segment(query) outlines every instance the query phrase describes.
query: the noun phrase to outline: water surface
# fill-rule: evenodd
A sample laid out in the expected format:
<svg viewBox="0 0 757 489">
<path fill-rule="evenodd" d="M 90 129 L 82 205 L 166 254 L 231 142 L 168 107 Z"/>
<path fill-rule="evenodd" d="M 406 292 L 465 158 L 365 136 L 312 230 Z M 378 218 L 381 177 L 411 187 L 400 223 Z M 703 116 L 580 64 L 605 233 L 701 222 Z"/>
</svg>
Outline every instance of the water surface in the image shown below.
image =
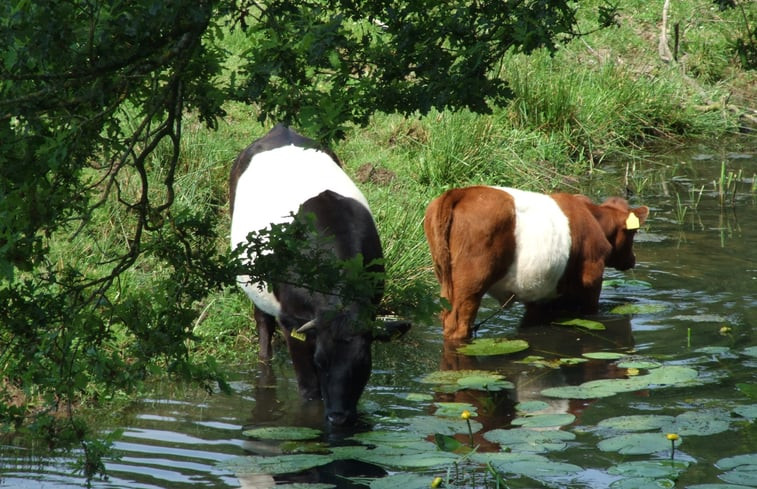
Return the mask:
<svg viewBox="0 0 757 489">
<path fill-rule="evenodd" d="M 757 359 L 747 348 L 756 345 L 754 327 L 757 323 L 757 198 L 754 176 L 757 172 L 755 149 L 735 145 L 719 150 L 699 146 L 660 157 L 631 172 L 632 205 L 648 205 L 652 213 L 636 239 L 637 268 L 625 273 L 608 270 L 597 320 L 606 326 L 606 331 L 585 331 L 554 325 L 519 328 L 522 306 L 500 310 L 494 301 L 486 300 L 479 314 L 479 337 L 524 338 L 532 347 L 519 356 L 466 357 L 444 347 L 438 325 L 417 326 L 401 341 L 375 347 L 374 372 L 362 401 L 365 422 L 360 429 L 397 429 L 395 421 L 435 413 L 437 402 L 466 402 L 478 408 L 476 418 L 485 428 L 474 437 L 481 451 L 500 449 L 480 435 L 485 431 L 510 427 L 519 401 L 544 400 L 554 413 L 573 413 L 575 422 L 561 428 L 577 435 L 564 451 L 549 454 L 550 459 L 578 465 L 585 470 L 564 480 L 542 481 L 508 479 L 510 487 L 607 487 L 619 479 L 606 468 L 635 457 L 597 450 L 599 421 L 616 416 L 647 413 L 676 415 L 684 412 L 755 405 L 737 386 L 757 380 Z M 93 481 L 93 488 L 207 488 L 268 487 L 273 480 L 266 476 L 238 475 L 221 463 L 248 454 L 277 454 L 282 448 L 276 443 L 255 441 L 243 435 L 244 428 L 289 425 L 323 428 L 319 403 L 304 404 L 298 400 L 295 380 L 284 351 L 279 351 L 272 378 L 260 379 L 254 366 L 234 374 L 234 395 L 208 395 L 190 390 L 138 401 L 114 428 L 125 430 L 115 446 L 122 458 L 108 463 L 109 480 Z M 528 354 L 556 360 L 599 351 L 621 352 L 642 359 L 694 367 L 700 376 L 694 385 L 625 393 L 599 399 L 553 399 L 540 394 L 546 387 L 576 385 L 589 380 L 627 377 L 629 372 L 612 361 L 594 360 L 577 365 L 552 368 L 515 362 Z M 686 437 L 676 457 L 692 463 L 681 475 L 676 487 L 724 482 L 715 462 L 726 456 L 757 453 L 757 436 L 752 419 L 730 415 L 728 430 L 716 434 Z M 40 459 L 32 450 L 6 447 L 0 451 L 0 487 L 55 488 L 81 487 L 83 479 L 71 474 L 70 456 Z M 504 375 L 516 388 L 498 392 L 462 391 L 445 395 L 418 380 L 429 371 L 482 368 Z M 368 464 L 336 463 L 301 474 L 276 478 L 281 482 L 326 482 L 343 488 L 356 484 L 346 477 L 380 477 L 389 471 Z M 602 169 L 582 189 L 594 197 L 624 190 L 626 167 L 619 165 Z M 344 444 L 351 433 L 326 432 L 322 440 L 331 445 Z M 612 311 L 623 304 L 638 307 L 633 314 L 619 314 Z M 407 399 L 413 393 L 432 395 L 432 399 L 414 403 Z M 440 470 L 424 470 L 430 478 Z M 661 452 L 641 459 L 667 456 Z M 718 185 L 723 173 L 727 185 Z"/>
</svg>

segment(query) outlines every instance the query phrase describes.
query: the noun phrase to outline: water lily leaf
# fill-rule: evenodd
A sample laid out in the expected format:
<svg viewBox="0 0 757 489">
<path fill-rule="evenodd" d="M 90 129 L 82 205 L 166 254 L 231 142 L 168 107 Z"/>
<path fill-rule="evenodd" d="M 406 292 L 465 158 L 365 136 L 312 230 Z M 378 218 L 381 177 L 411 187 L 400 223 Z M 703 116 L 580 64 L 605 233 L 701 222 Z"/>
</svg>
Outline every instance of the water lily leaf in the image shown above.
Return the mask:
<svg viewBox="0 0 757 489">
<path fill-rule="evenodd" d="M 471 459 L 479 463 L 485 464 L 490 463 L 500 472 L 525 476 L 536 479 L 551 477 L 565 476 L 566 474 L 577 473 L 583 470 L 581 467 L 572 464 L 552 461 L 543 456 L 527 452 L 513 453 L 497 452 L 495 453 L 475 453 L 469 456 Z"/>
<path fill-rule="evenodd" d="M 742 353 L 748 356 L 755 357 L 757 357 L 757 346 L 752 346 L 744 349 Z"/>
<path fill-rule="evenodd" d="M 650 360 L 624 360 L 617 363 L 617 366 L 620 368 L 632 369 L 633 368 L 641 370 L 642 368 L 647 370 L 657 368 L 662 365 L 658 362 Z"/>
<path fill-rule="evenodd" d="M 757 465 L 751 465 L 747 466 L 740 466 L 734 469 L 724 473 L 719 476 L 723 481 L 734 484 L 741 484 L 747 486 L 753 487 L 757 486 Z"/>
<path fill-rule="evenodd" d="M 541 356 L 528 356 L 516 362 L 518 363 L 527 364 L 556 369 L 566 365 L 577 365 L 577 364 L 586 362 L 589 360 L 585 358 L 566 357 L 568 358 L 554 358 L 546 359 Z"/>
<path fill-rule="evenodd" d="M 748 419 L 753 420 L 757 417 L 757 404 L 753 404 L 751 405 L 739 406 L 733 409 L 733 412 L 743 417 Z"/>
<path fill-rule="evenodd" d="M 328 443 L 311 441 L 294 440 L 290 441 L 284 441 L 280 446 L 281 451 L 286 454 L 301 453 L 330 453 L 329 447 Z"/>
<path fill-rule="evenodd" d="M 724 484 L 717 483 L 712 484 L 700 484 L 690 485 L 686 486 L 686 489 L 754 489 L 754 486 L 748 486 L 731 484 L 723 483 Z"/>
<path fill-rule="evenodd" d="M 627 304 L 623 305 L 617 306 L 610 311 L 614 314 L 624 315 L 647 314 L 653 314 L 666 310 L 667 306 L 660 304 Z"/>
<path fill-rule="evenodd" d="M 570 320 L 558 322 L 554 323 L 556 324 L 566 326 L 573 326 L 585 329 L 592 330 L 605 330 L 606 328 L 604 324 L 600 322 L 586 319 L 576 318 Z"/>
<path fill-rule="evenodd" d="M 621 454 L 648 454 L 671 449 L 671 443 L 663 433 L 631 433 L 613 437 L 600 441 L 597 446 L 602 451 L 608 452 L 615 451 Z"/>
<path fill-rule="evenodd" d="M 584 357 L 591 359 L 610 360 L 614 360 L 626 357 L 627 355 L 622 353 L 614 352 L 588 352 L 583 354 Z"/>
<path fill-rule="evenodd" d="M 431 450 L 400 453 L 395 451 L 381 450 L 366 450 L 356 454 L 351 458 L 368 463 L 378 465 L 390 469 L 428 468 L 450 464 L 459 460 L 459 456 L 452 453 L 439 451 L 433 444 L 429 444 L 433 447 Z"/>
<path fill-rule="evenodd" d="M 677 366 L 662 366 L 651 370 L 647 375 L 636 376 L 626 379 L 602 379 L 586 382 L 577 386 L 563 386 L 544 389 L 541 393 L 548 397 L 576 399 L 592 399 L 612 396 L 620 392 L 630 392 L 638 390 L 686 383 L 696 378 L 698 374 L 696 370 L 687 367 Z"/>
<path fill-rule="evenodd" d="M 472 419 L 464 420 L 459 418 L 445 418 L 434 416 L 417 416 L 409 419 L 406 429 L 410 431 L 423 435 L 438 433 L 446 435 L 463 434 L 468 434 L 468 423 L 470 423 L 470 428 L 473 433 L 477 432 L 482 428 L 482 424 Z"/>
<path fill-rule="evenodd" d="M 272 456 L 249 456 L 237 457 L 221 462 L 221 466 L 238 474 L 260 473 L 274 475 L 300 472 L 315 467 L 327 464 L 334 461 L 334 457 L 330 455 L 312 454 L 296 454 L 292 455 Z"/>
<path fill-rule="evenodd" d="M 676 419 L 672 416 L 660 415 L 625 415 L 602 420 L 598 423 L 598 427 L 603 428 L 607 428 L 620 431 L 629 431 L 633 432 L 653 430 L 658 430 L 665 426 L 670 425 Z"/>
<path fill-rule="evenodd" d="M 430 479 L 428 475 L 412 473 L 398 473 L 371 480 L 369 484 L 370 489 L 396 489 L 399 487 L 403 489 L 428 489 Z"/>
<path fill-rule="evenodd" d="M 331 489 L 336 487 L 335 485 L 326 483 L 305 483 L 299 482 L 301 483 L 290 483 L 286 485 L 286 489 Z"/>
<path fill-rule="evenodd" d="M 697 353 L 701 353 L 711 355 L 721 355 L 730 352 L 730 348 L 722 346 L 707 346 L 703 347 L 693 350 Z"/>
<path fill-rule="evenodd" d="M 443 451 L 457 453 L 466 453 L 472 450 L 469 446 L 462 443 L 455 438 L 449 435 L 445 435 L 437 433 L 435 436 L 435 443 L 438 448 Z"/>
<path fill-rule="evenodd" d="M 514 452 L 541 452 L 563 450 L 567 445 L 567 441 L 575 440 L 575 434 L 560 430 L 538 430 L 519 428 L 513 429 L 495 429 L 485 433 L 484 438 Z"/>
<path fill-rule="evenodd" d="M 505 355 L 523 351 L 529 347 L 528 342 L 520 339 L 512 340 L 500 338 L 482 338 L 473 340 L 470 344 L 462 346 L 457 349 L 458 352 L 466 355 L 475 356 Z"/>
<path fill-rule="evenodd" d="M 243 431 L 243 435 L 253 438 L 264 440 L 304 440 L 316 438 L 321 435 L 321 431 L 313 428 L 292 426 L 279 426 L 275 427 L 262 427 Z"/>
<path fill-rule="evenodd" d="M 607 472 L 613 475 L 620 475 L 626 477 L 640 477 L 653 479 L 664 478 L 676 479 L 689 465 L 687 461 L 671 460 L 645 460 L 643 461 L 632 461 L 619 464 L 608 469 Z"/>
<path fill-rule="evenodd" d="M 644 387 L 651 387 L 665 385 L 669 385 L 684 384 L 697 378 L 698 374 L 696 370 L 688 367 L 678 366 L 663 366 L 651 370 L 647 375 L 635 377 L 635 381 L 648 384 Z"/>
<path fill-rule="evenodd" d="M 753 399 L 757 399 L 757 384 L 749 383 L 739 383 L 735 386 L 744 394 Z"/>
<path fill-rule="evenodd" d="M 715 463 L 715 466 L 722 470 L 730 470 L 742 466 L 757 466 L 757 453 L 750 454 L 745 454 L 722 458 Z"/>
<path fill-rule="evenodd" d="M 516 405 L 516 411 L 523 413 L 528 413 L 542 411 L 551 407 L 549 403 L 539 400 L 533 400 L 531 401 L 527 401 L 521 402 Z"/>
<path fill-rule="evenodd" d="M 705 410 L 689 411 L 679 414 L 671 425 L 665 427 L 662 431 L 684 435 L 692 435 L 705 436 L 720 433 L 728 430 L 730 426 L 730 412 L 720 409 L 703 409 Z"/>
<path fill-rule="evenodd" d="M 464 377 L 457 380 L 458 389 L 468 389 L 490 391 L 497 391 L 514 388 L 514 384 L 508 381 L 498 379 L 499 375 L 487 374 L 489 375 L 483 375 Z"/>
<path fill-rule="evenodd" d="M 427 402 L 433 400 L 433 396 L 429 394 L 421 393 L 408 393 L 403 397 L 407 400 L 413 402 Z"/>
<path fill-rule="evenodd" d="M 459 417 L 462 412 L 466 410 L 470 412 L 472 416 L 477 416 L 477 407 L 469 403 L 459 402 L 438 402 L 434 404 L 437 408 L 433 415 L 448 417 Z"/>
<path fill-rule="evenodd" d="M 568 425 L 575 421 L 575 415 L 568 413 L 558 413 L 556 414 L 539 414 L 516 418 L 512 422 L 513 425 L 520 426 L 527 428 L 533 428 L 556 427 Z"/>
<path fill-rule="evenodd" d="M 668 479 L 653 479 L 645 477 L 635 477 L 631 478 L 627 478 L 618 480 L 610 484 L 610 489 L 660 489 L 675 488 L 675 481 Z"/>
<path fill-rule="evenodd" d="M 373 445 L 377 446 L 401 448 L 410 446 L 415 447 L 417 442 L 427 443 L 416 433 L 404 431 L 390 431 L 379 430 L 367 432 L 358 433 L 349 438 L 350 440 L 357 441 L 365 445 Z"/>
<path fill-rule="evenodd" d="M 447 370 L 445 371 L 438 371 L 430 373 L 421 378 L 420 382 L 440 385 L 437 389 L 442 392 L 453 392 L 463 389 L 469 389 L 495 391 L 514 388 L 513 383 L 504 380 L 504 376 L 485 370 Z"/>
</svg>

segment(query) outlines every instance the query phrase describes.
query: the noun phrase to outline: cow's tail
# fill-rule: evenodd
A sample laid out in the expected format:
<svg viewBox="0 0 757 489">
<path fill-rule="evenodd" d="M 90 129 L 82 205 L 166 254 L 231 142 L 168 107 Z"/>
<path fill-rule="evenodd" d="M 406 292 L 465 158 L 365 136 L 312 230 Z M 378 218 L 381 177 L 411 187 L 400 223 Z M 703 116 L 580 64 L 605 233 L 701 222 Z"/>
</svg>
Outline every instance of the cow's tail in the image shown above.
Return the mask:
<svg viewBox="0 0 757 489">
<path fill-rule="evenodd" d="M 436 275 L 440 283 L 442 295 L 448 299 L 452 300 L 452 282 L 451 278 L 452 268 L 452 258 L 450 248 L 450 236 L 453 220 L 453 211 L 459 198 L 455 190 L 450 190 L 433 200 L 428 207 L 425 217 L 424 226 Z"/>
</svg>

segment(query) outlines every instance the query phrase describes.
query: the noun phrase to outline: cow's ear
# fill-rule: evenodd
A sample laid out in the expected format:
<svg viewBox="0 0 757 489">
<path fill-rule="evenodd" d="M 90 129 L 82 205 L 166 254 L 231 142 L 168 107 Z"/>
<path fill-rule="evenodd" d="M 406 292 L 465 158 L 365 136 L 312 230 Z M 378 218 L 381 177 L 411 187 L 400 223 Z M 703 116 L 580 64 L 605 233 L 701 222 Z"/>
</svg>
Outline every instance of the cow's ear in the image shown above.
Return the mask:
<svg viewBox="0 0 757 489">
<path fill-rule="evenodd" d="M 398 338 L 405 334 L 411 327 L 411 321 L 395 319 L 379 319 L 374 326 L 373 331 L 373 339 L 379 341 L 387 342 Z"/>
<path fill-rule="evenodd" d="M 630 211 L 637 217 L 639 221 L 639 225 L 643 225 L 649 214 L 649 208 L 646 206 L 641 206 Z"/>
</svg>

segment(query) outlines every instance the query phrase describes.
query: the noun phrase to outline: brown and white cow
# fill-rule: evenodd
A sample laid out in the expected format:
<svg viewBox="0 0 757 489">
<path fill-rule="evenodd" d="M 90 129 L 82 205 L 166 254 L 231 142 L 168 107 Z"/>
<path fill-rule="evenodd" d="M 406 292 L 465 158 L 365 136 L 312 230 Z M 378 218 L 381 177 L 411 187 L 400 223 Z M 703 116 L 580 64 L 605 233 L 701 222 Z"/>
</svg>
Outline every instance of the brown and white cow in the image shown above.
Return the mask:
<svg viewBox="0 0 757 489">
<path fill-rule="evenodd" d="M 632 246 L 635 233 L 648 216 L 649 210 L 646 206 L 631 209 L 625 199 L 614 197 L 597 206 L 584 196 L 559 193 L 548 195 L 509 188 L 474 186 L 449 190 L 431 202 L 426 211 L 424 228 L 429 244 L 435 272 L 441 284 L 441 295 L 449 301 L 451 309 L 442 311 L 444 337 L 450 341 L 471 337 L 474 322 L 482 297 L 487 293 L 504 304 L 513 299 L 526 303 L 527 315 L 547 311 L 574 311 L 584 314 L 596 314 L 605 266 L 626 270 L 636 266 Z"/>
</svg>

